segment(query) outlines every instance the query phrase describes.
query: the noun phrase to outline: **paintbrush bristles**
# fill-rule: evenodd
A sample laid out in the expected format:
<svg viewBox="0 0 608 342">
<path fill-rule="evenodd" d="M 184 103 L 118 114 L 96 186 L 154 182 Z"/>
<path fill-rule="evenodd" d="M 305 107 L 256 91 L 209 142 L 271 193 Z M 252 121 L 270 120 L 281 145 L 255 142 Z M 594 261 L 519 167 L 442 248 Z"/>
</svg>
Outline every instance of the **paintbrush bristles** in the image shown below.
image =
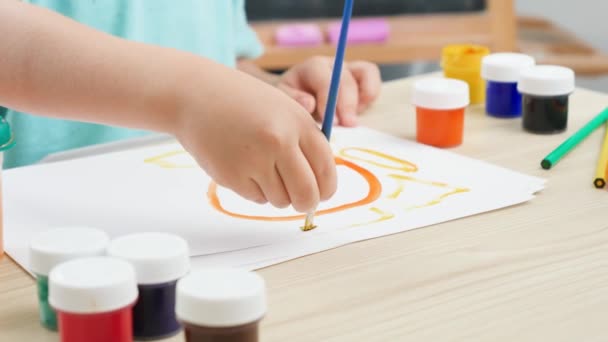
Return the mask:
<svg viewBox="0 0 608 342">
<path fill-rule="evenodd" d="M 314 212 L 310 213 L 308 213 L 305 218 L 305 221 L 304 226 L 301 227 L 301 230 L 304 231 L 308 231 L 313 229 L 317 227 L 318 226 L 314 225 Z"/>
</svg>

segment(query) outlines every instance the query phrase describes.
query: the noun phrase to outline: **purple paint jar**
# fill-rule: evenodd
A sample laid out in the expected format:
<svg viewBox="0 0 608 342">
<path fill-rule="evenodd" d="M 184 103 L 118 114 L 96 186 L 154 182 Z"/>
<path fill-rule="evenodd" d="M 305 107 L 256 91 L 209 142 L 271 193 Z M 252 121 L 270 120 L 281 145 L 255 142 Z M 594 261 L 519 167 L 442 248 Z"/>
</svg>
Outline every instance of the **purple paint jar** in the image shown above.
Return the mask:
<svg viewBox="0 0 608 342">
<path fill-rule="evenodd" d="M 482 76 L 486 81 L 486 112 L 491 116 L 503 118 L 512 118 L 521 116 L 522 106 L 522 98 L 517 89 L 517 85 L 522 71 L 535 65 L 535 60 L 528 55 L 515 53 L 496 53 L 484 57 L 482 61 Z"/>
<path fill-rule="evenodd" d="M 263 279 L 255 273 L 234 269 L 209 269 L 196 271 L 181 279 L 178 283 L 177 289 L 176 312 L 178 319 L 184 324 L 184 333 L 186 342 L 258 342 L 259 323 L 265 314 L 267 309 L 265 284 Z"/>
<path fill-rule="evenodd" d="M 108 247 L 108 255 L 128 261 L 134 266 L 138 285 L 139 297 L 133 309 L 133 334 L 136 339 L 140 340 L 159 339 L 174 335 L 180 331 L 180 325 L 176 319 L 175 312 L 175 296 L 177 280 L 186 275 L 190 268 L 189 255 L 189 249 L 186 241 L 178 236 L 162 233 L 140 233 L 124 236 L 113 240 Z"/>
</svg>

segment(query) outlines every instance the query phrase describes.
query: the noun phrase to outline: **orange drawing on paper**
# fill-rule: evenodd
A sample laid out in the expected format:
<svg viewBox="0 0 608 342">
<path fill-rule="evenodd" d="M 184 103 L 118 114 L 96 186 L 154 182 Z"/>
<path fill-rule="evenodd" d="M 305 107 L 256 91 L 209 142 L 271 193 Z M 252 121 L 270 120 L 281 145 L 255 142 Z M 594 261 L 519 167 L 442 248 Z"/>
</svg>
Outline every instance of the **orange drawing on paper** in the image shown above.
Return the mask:
<svg viewBox="0 0 608 342">
<path fill-rule="evenodd" d="M 455 187 L 442 182 L 423 180 L 405 174 L 415 173 L 419 170 L 418 166 L 406 160 L 366 148 L 348 147 L 340 150 L 338 154 L 341 157 L 335 157 L 336 165 L 346 167 L 354 171 L 364 179 L 368 186 L 368 192 L 363 198 L 344 204 L 318 211 L 315 215 L 319 216 L 370 205 L 379 199 L 382 192 L 382 184 L 375 174 L 347 159 L 369 164 L 385 170 L 399 171 L 385 176 L 398 182 L 396 189 L 385 197 L 391 200 L 397 200 L 403 193 L 407 192 L 406 183 L 409 182 L 427 185 L 431 187 L 452 189 L 422 204 L 406 207 L 406 211 L 430 207 L 442 203 L 445 199 L 458 194 L 469 192 L 468 188 Z M 207 196 L 212 207 L 220 213 L 236 218 L 251 220 L 276 222 L 301 220 L 305 218 L 304 214 L 281 216 L 270 216 L 243 214 L 230 211 L 223 206 L 218 194 L 218 185 L 212 181 L 208 187 Z M 186 161 L 179 158 L 183 155 L 190 157 L 185 150 L 167 152 L 150 158 L 145 159 L 145 163 L 152 164 L 167 169 L 180 169 L 197 168 L 196 163 L 191 160 Z M 395 214 L 374 206 L 364 208 L 380 217 L 367 222 L 354 224 L 350 227 L 363 226 L 393 219 Z"/>
<path fill-rule="evenodd" d="M 380 197 L 382 187 L 380 181 L 370 171 L 344 159 L 337 157 L 335 159 L 336 165 L 341 165 L 349 168 L 353 170 L 363 177 L 367 183 L 369 188 L 367 195 L 363 198 L 355 201 L 331 208 L 320 210 L 314 214 L 320 216 L 370 204 Z M 252 220 L 267 221 L 284 221 L 301 220 L 305 218 L 304 214 L 285 216 L 260 216 L 241 214 L 229 211 L 223 207 L 217 194 L 217 184 L 213 181 L 208 188 L 208 197 L 212 206 L 220 212 L 232 217 Z"/>
</svg>

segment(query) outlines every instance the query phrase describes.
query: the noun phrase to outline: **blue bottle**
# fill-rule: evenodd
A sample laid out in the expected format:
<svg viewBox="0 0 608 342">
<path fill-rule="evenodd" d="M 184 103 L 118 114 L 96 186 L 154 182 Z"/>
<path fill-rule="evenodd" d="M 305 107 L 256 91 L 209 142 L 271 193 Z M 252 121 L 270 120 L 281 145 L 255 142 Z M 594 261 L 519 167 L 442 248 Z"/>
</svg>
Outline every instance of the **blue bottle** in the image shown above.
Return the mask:
<svg viewBox="0 0 608 342">
<path fill-rule="evenodd" d="M 485 57 L 482 62 L 482 76 L 486 81 L 486 111 L 490 116 L 502 118 L 513 118 L 520 117 L 522 112 L 522 97 L 517 88 L 517 84 L 522 71 L 534 66 L 535 62 L 533 58 L 527 55 L 516 53 L 495 53 Z"/>
</svg>

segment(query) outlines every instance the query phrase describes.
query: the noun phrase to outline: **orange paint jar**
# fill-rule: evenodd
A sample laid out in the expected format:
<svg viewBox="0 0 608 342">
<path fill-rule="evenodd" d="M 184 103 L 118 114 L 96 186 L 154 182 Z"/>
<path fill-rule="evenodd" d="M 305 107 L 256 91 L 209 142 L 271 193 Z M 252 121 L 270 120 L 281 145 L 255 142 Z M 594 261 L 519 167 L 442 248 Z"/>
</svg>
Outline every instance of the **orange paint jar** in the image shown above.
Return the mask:
<svg viewBox="0 0 608 342">
<path fill-rule="evenodd" d="M 431 78 L 418 81 L 414 85 L 412 95 L 412 102 L 416 109 L 416 116 L 417 128 L 416 132 L 417 141 L 421 143 L 437 147 L 453 147 L 462 144 L 463 138 L 465 109 L 469 103 L 469 88 L 466 82 L 454 79 L 438 78 Z"/>
</svg>

